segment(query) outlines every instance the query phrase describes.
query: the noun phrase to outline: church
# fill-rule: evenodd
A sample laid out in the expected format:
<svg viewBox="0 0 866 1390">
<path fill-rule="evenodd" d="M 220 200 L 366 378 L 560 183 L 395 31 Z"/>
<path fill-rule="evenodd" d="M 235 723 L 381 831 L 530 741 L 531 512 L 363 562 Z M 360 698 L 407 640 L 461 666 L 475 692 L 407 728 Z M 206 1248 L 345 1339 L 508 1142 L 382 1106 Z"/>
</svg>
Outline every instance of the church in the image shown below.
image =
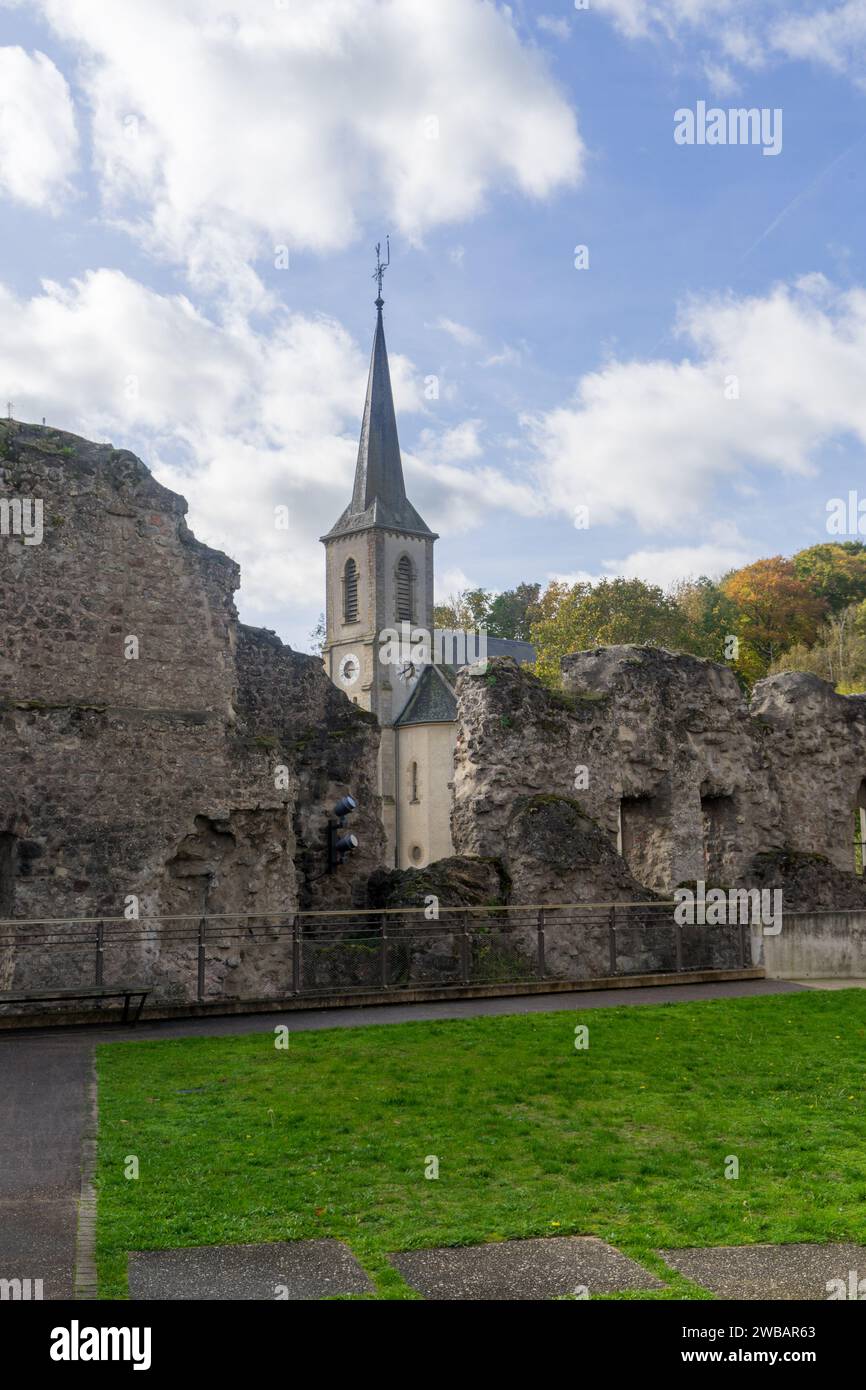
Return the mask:
<svg viewBox="0 0 866 1390">
<path fill-rule="evenodd" d="M 383 323 L 380 264 L 376 324 L 351 502 L 322 540 L 326 550 L 326 629 L 322 652 L 327 675 L 357 705 L 374 713 L 380 723 L 379 792 L 387 843 L 387 863 L 397 868 L 419 867 L 452 854 L 451 814 L 457 707 L 454 686 L 461 656 L 453 662 L 402 660 L 392 665 L 382 660 L 382 635 L 406 625 L 433 634 L 434 582 L 434 545 L 438 537 L 425 523 L 406 495 Z M 486 656 L 511 656 L 520 664 L 534 662 L 534 648 L 527 642 L 487 636 Z"/>
</svg>

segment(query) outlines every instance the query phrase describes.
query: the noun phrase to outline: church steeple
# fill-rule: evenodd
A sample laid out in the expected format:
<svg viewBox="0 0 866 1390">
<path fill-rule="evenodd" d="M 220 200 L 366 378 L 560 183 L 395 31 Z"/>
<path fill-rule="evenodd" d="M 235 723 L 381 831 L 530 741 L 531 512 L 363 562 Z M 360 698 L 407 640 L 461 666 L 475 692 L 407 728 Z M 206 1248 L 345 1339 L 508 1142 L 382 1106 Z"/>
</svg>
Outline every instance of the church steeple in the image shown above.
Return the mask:
<svg viewBox="0 0 866 1390">
<path fill-rule="evenodd" d="M 406 777 L 400 773 L 397 721 L 420 676 L 411 662 L 389 656 L 388 634 L 432 630 L 434 605 L 434 545 L 436 538 L 406 496 L 383 322 L 382 280 L 391 254 L 383 264 L 377 245 L 377 316 L 351 502 L 323 540 L 326 550 L 326 615 L 322 658 L 326 672 L 354 703 L 374 714 L 380 723 L 379 793 L 391 860 L 396 863 L 398 839 L 397 806 Z"/>
<path fill-rule="evenodd" d="M 388 264 L 381 262 L 377 245 L 377 269 L 373 277 L 378 281 L 379 293 L 375 302 L 377 317 L 351 502 L 336 523 L 322 540 L 373 527 L 426 536 L 434 535 L 407 498 L 405 488 L 383 321 L 382 277 Z"/>
</svg>

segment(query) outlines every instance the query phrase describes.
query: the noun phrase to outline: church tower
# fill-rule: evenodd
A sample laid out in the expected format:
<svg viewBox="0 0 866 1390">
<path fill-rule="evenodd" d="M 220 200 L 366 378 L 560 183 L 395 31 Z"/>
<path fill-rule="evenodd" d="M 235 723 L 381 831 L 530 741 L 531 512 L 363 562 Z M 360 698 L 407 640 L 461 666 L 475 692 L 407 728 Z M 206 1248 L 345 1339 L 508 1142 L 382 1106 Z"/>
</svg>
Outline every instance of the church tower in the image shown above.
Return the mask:
<svg viewBox="0 0 866 1390">
<path fill-rule="evenodd" d="M 326 633 L 322 656 L 327 674 L 357 705 L 375 713 L 382 728 L 380 759 L 380 787 L 384 825 L 393 851 L 396 843 L 395 780 L 395 723 L 414 689 L 420 674 L 407 661 L 387 666 L 380 661 L 380 636 L 386 629 L 401 631 L 401 623 L 433 633 L 433 548 L 436 537 L 406 497 L 383 323 L 382 276 L 386 267 L 380 260 L 375 277 L 378 281 L 377 316 L 352 497 L 338 521 L 321 539 L 326 548 Z"/>
</svg>

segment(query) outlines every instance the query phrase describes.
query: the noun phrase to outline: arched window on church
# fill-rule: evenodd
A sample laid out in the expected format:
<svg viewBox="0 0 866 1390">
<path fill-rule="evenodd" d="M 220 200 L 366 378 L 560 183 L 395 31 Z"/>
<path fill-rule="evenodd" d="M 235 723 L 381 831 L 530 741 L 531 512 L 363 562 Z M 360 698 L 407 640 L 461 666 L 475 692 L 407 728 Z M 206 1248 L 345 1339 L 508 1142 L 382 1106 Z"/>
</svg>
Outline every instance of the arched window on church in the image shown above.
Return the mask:
<svg viewBox="0 0 866 1390">
<path fill-rule="evenodd" d="M 355 560 L 351 558 L 346 561 L 343 579 L 343 618 L 346 623 L 356 622 L 358 618 L 358 570 Z"/>
<path fill-rule="evenodd" d="M 413 621 L 413 576 L 412 563 L 409 557 L 405 555 L 399 559 L 396 569 L 396 613 L 397 621 Z"/>
</svg>

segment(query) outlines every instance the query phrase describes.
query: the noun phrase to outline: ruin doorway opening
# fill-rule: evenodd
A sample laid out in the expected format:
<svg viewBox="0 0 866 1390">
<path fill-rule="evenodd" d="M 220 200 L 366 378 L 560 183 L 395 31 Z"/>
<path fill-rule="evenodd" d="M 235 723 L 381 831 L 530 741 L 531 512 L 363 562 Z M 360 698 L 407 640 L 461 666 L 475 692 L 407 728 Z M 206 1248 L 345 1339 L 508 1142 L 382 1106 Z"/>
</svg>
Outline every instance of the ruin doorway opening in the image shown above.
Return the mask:
<svg viewBox="0 0 866 1390">
<path fill-rule="evenodd" d="M 16 836 L 10 832 L 1 832 L 0 837 L 0 920 L 12 917 L 15 892 L 16 843 Z"/>
</svg>

